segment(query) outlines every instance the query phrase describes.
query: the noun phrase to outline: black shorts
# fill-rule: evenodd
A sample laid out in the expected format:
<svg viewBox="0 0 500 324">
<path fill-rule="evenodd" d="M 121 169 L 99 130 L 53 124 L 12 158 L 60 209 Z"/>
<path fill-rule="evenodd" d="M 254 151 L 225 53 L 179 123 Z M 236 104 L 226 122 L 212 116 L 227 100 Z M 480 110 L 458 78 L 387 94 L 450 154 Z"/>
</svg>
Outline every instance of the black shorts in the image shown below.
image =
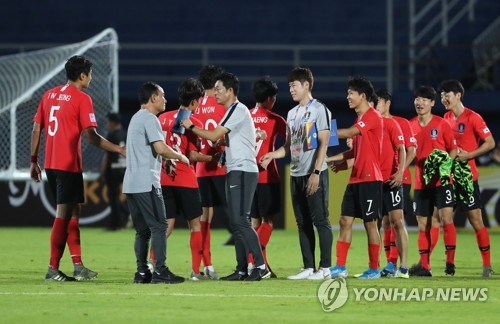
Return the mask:
<svg viewBox="0 0 500 324">
<path fill-rule="evenodd" d="M 404 205 L 404 200 L 403 187 L 401 186 L 392 189 L 389 185 L 384 183 L 383 186 L 383 200 L 382 215 L 388 215 L 389 212 L 394 210 L 403 209 Z"/>
<path fill-rule="evenodd" d="M 174 219 L 181 215 L 187 220 L 192 220 L 202 215 L 202 211 L 200 195 L 198 188 L 191 188 L 168 186 L 163 186 L 162 189 L 163 198 L 165 205 L 167 219 Z"/>
<path fill-rule="evenodd" d="M 256 189 L 252 205 L 251 216 L 253 218 L 269 217 L 272 220 L 276 214 L 280 211 L 281 205 L 281 185 L 278 183 L 263 183 L 261 184 L 257 184 L 257 189 Z"/>
<path fill-rule="evenodd" d="M 373 182 L 368 182 L 352 184 L 348 184 L 345 191 L 341 207 L 341 216 L 350 216 L 362 219 L 365 221 L 371 221 L 380 218 L 382 215 L 381 211 L 382 207 L 382 181 L 377 181 Z"/>
<path fill-rule="evenodd" d="M 481 209 L 481 203 L 480 196 L 481 194 L 479 186 L 477 181 L 473 181 L 473 186 L 474 190 L 472 196 L 469 197 L 469 203 L 465 203 L 461 201 L 458 197 L 459 192 L 457 190 L 456 194 L 457 200 L 457 205 L 464 211 L 468 211 L 477 209 Z"/>
<path fill-rule="evenodd" d="M 414 219 L 415 214 L 414 211 L 413 200 L 410 194 L 411 188 L 411 184 L 404 184 L 402 185 L 403 189 L 403 204 L 404 202 L 403 208 L 404 214 L 406 219 L 410 218 Z"/>
<path fill-rule="evenodd" d="M 45 171 L 50 188 L 54 198 L 57 204 L 61 204 L 84 203 L 84 191 L 83 176 L 81 172 L 73 172 L 58 170 L 50 169 L 46 169 Z"/>
<path fill-rule="evenodd" d="M 434 207 L 440 209 L 448 207 L 455 207 L 455 200 L 454 196 L 453 185 L 449 184 L 445 186 L 441 186 L 433 188 L 417 189 L 414 192 L 415 215 L 420 216 L 428 217 L 433 215 Z"/>
<path fill-rule="evenodd" d="M 226 175 L 220 175 L 222 176 L 202 177 L 198 177 L 199 190 L 201 197 L 201 203 L 202 207 L 226 206 L 227 204 L 225 191 Z"/>
</svg>

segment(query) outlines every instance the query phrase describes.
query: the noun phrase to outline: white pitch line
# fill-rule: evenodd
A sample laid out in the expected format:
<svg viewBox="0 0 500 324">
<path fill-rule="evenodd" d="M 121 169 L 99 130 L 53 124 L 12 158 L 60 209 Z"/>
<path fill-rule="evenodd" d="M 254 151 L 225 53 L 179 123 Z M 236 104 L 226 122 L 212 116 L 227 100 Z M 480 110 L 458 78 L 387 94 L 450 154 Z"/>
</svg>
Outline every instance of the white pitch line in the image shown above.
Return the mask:
<svg viewBox="0 0 500 324">
<path fill-rule="evenodd" d="M 169 293 L 139 292 L 135 293 L 109 292 L 99 292 L 95 293 L 79 292 L 15 292 L 1 292 L 0 290 L 0 295 L 17 295 L 38 296 L 51 295 L 55 296 L 62 295 L 60 296 L 69 295 L 80 295 L 84 296 L 91 295 L 105 295 L 128 296 L 132 296 L 136 295 L 145 296 L 164 296 L 187 297 L 231 297 L 229 298 L 238 297 L 250 297 L 273 298 L 283 298 L 306 299 L 316 299 L 318 296 L 304 296 L 282 295 L 258 295 L 254 294 L 244 295 L 213 294 L 201 294 L 179 293 Z"/>
</svg>

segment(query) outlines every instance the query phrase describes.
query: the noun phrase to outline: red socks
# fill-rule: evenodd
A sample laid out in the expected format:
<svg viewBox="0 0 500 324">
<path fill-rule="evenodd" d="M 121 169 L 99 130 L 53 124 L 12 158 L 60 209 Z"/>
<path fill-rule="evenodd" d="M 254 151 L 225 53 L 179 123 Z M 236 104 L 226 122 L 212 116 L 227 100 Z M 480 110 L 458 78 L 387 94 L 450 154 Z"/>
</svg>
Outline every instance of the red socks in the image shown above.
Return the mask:
<svg viewBox="0 0 500 324">
<path fill-rule="evenodd" d="M 192 269 L 195 274 L 198 274 L 200 270 L 199 270 L 202 258 L 203 253 L 202 246 L 202 233 L 200 232 L 191 232 L 190 237 L 190 243 L 192 262 Z"/>
<path fill-rule="evenodd" d="M 390 249 L 389 253 L 388 262 L 392 262 L 395 266 L 399 257 L 399 252 L 396 245 L 396 231 L 394 227 L 395 226 L 391 226 L 390 235 Z M 384 240 L 385 240 L 385 232 L 384 234 Z M 384 241 L 384 245 L 385 245 L 385 241 Z"/>
<path fill-rule="evenodd" d="M 200 221 L 201 226 L 202 242 L 202 249 L 203 253 L 202 257 L 204 266 L 211 266 L 212 264 L 211 259 L 210 244 L 211 246 L 210 237 L 210 223 L 209 223 L 205 221 Z"/>
<path fill-rule="evenodd" d="M 270 224 L 266 223 L 263 223 L 258 227 L 257 232 L 259 239 L 260 244 L 261 246 L 264 259 L 266 266 L 268 263 L 267 258 L 266 247 L 269 243 L 273 228 Z"/>
<path fill-rule="evenodd" d="M 454 260 L 456 245 L 456 231 L 455 227 L 453 223 L 442 226 L 444 227 L 443 228 L 444 236 L 444 240 L 446 251 L 446 262 L 454 264 Z"/>
<path fill-rule="evenodd" d="M 53 224 L 50 240 L 50 257 L 49 266 L 54 269 L 59 269 L 59 264 L 64 252 L 65 247 L 68 235 L 68 221 L 60 218 L 55 218 Z"/>
<path fill-rule="evenodd" d="M 372 269 L 377 269 L 380 267 L 379 266 L 380 244 L 368 244 L 369 263 L 369 267 Z"/>
<path fill-rule="evenodd" d="M 428 270 L 430 269 L 429 249 L 430 243 L 426 232 L 424 231 L 419 231 L 418 238 L 418 246 L 420 257 L 420 262 L 423 268 L 424 268 Z"/>
<path fill-rule="evenodd" d="M 349 242 L 337 241 L 336 248 L 336 265 L 341 266 L 345 266 L 348 252 L 351 243 Z"/>
<path fill-rule="evenodd" d="M 69 222 L 68 229 L 68 233 L 67 242 L 73 264 L 82 264 L 81 253 L 80 233 L 79 226 L 79 220 L 75 218 L 71 218 Z"/>
<path fill-rule="evenodd" d="M 430 254 L 432 254 L 433 250 L 437 243 L 439 239 L 440 232 L 440 228 L 438 227 L 431 227 L 430 232 Z"/>
<path fill-rule="evenodd" d="M 489 234 L 486 228 L 487 227 L 482 227 L 482 228 L 475 232 L 478 246 L 481 253 L 482 258 L 483 262 L 483 266 L 491 266 L 490 259 L 490 241 Z"/>
</svg>

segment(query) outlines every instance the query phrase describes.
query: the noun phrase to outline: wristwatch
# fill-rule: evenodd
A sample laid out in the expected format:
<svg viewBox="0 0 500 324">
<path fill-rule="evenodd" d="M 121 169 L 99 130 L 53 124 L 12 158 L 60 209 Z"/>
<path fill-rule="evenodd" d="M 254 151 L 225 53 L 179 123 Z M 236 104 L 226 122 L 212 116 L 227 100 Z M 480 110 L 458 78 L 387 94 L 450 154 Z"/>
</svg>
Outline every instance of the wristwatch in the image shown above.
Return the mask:
<svg viewBox="0 0 500 324">
<path fill-rule="evenodd" d="M 316 169 L 312 172 L 315 173 L 313 174 L 320 175 L 321 171 L 317 169 Z"/>
</svg>

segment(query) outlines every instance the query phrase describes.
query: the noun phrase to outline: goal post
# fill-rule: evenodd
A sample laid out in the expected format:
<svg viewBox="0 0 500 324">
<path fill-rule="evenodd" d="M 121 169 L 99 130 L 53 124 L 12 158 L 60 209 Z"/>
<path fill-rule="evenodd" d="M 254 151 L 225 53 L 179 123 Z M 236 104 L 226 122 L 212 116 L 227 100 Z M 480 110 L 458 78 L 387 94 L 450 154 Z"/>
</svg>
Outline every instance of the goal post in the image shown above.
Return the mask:
<svg viewBox="0 0 500 324">
<path fill-rule="evenodd" d="M 114 29 L 108 28 L 97 35 L 82 42 L 29 52 L 3 56 L 0 57 L 0 181 L 29 179 L 31 130 L 33 123 L 33 119 L 42 96 L 50 88 L 63 84 L 67 81 L 64 66 L 68 58 L 75 55 L 83 55 L 93 63 L 93 78 L 89 88 L 84 90 L 92 97 L 96 117 L 100 130 L 106 125 L 106 115 L 111 111 L 115 112 L 119 111 L 118 104 L 118 38 Z M 101 150 L 90 144 L 86 140 L 82 140 L 83 167 L 86 178 L 94 178 L 98 175 L 103 154 Z M 43 166 L 45 147 L 45 139 L 43 134 L 39 154 L 40 165 Z"/>
</svg>

